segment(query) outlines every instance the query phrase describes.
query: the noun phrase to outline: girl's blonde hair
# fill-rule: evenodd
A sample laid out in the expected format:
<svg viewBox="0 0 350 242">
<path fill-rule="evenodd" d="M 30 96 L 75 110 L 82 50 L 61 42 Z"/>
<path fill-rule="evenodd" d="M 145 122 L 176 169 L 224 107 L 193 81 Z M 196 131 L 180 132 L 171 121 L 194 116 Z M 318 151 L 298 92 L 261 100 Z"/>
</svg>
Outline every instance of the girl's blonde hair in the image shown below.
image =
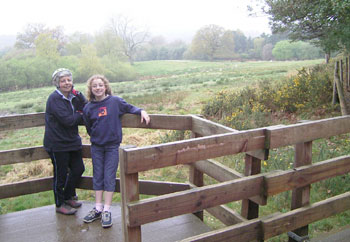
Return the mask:
<svg viewBox="0 0 350 242">
<path fill-rule="evenodd" d="M 92 82 L 97 79 L 101 79 L 103 82 L 105 86 L 106 91 L 105 92 L 106 95 L 112 95 L 112 92 L 110 87 L 109 80 L 105 77 L 102 75 L 97 74 L 90 77 L 87 81 L 87 96 L 89 101 L 91 101 L 95 100 L 95 97 L 93 93 L 92 92 Z"/>
</svg>

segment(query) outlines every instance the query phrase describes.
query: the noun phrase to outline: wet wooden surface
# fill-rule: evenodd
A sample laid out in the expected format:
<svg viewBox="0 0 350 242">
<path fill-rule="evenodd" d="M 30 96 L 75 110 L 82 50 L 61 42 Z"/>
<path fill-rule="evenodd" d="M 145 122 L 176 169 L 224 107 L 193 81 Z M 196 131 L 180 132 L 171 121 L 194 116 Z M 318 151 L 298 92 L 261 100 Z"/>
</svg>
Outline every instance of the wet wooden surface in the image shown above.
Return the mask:
<svg viewBox="0 0 350 242">
<path fill-rule="evenodd" d="M 123 242 L 120 204 L 113 204 L 112 211 L 113 227 L 106 229 L 102 228 L 100 221 L 98 220 L 88 224 L 84 223 L 82 219 L 95 204 L 91 202 L 85 202 L 75 215 L 64 215 L 56 213 L 54 205 L 42 207 L 1 215 L 0 216 L 0 241 L 23 242 L 43 242 L 58 241 L 62 242 L 69 241 L 82 241 L 107 242 L 112 241 Z M 151 223 L 142 226 L 142 241 L 154 242 L 175 241 L 206 232 L 211 230 L 206 225 L 195 216 L 191 214 L 187 214 Z"/>
</svg>

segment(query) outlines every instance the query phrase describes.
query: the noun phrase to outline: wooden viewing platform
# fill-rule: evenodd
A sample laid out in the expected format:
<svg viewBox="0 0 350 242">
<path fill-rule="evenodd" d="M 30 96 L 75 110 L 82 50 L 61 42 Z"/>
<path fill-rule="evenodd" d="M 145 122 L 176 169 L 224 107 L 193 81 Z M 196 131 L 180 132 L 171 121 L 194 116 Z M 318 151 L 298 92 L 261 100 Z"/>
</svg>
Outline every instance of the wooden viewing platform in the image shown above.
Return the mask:
<svg viewBox="0 0 350 242">
<path fill-rule="evenodd" d="M 310 203 L 311 184 L 334 177 L 344 175 L 350 172 L 350 155 L 342 156 L 312 163 L 312 144 L 314 140 L 350 133 L 350 115 L 289 125 L 280 125 L 242 131 L 235 130 L 194 115 L 152 115 L 149 127 L 139 123 L 139 117 L 132 115 L 124 115 L 122 119 L 123 127 L 177 130 L 191 130 L 192 139 L 142 147 L 121 147 L 119 154 L 120 166 L 120 177 L 117 181 L 116 191 L 121 193 L 122 201 L 120 207 L 114 206 L 121 214 L 113 211 L 114 223 L 112 230 L 106 231 L 97 223 L 85 225 L 81 219 L 92 206 L 84 205 L 74 219 L 56 214 L 53 206 L 33 209 L 0 216 L 0 241 L 14 241 L 16 232 L 29 236 L 25 240 L 32 238 L 39 242 L 44 232 L 41 222 L 47 224 L 48 237 L 45 241 L 64 241 L 66 234 L 76 235 L 76 241 L 87 241 L 83 237 L 93 232 L 98 236 L 103 232 L 105 241 L 124 241 L 128 242 L 151 241 L 171 241 L 170 236 L 181 236 L 172 238 L 185 242 L 194 241 L 260 241 L 272 238 L 283 233 L 287 233 L 304 237 L 308 235 L 308 224 L 350 210 L 350 191 L 314 203 Z M 0 185 L 0 199 L 52 190 L 52 176 L 28 181 Z M 189 165 L 189 182 L 183 183 L 139 180 L 139 172 L 169 167 L 178 165 Z M 269 150 L 282 148 L 287 146 L 293 146 L 295 152 L 293 169 L 266 172 L 261 174 L 261 160 L 269 160 Z M 0 151 L 0 166 L 49 158 L 42 146 L 41 146 L 10 150 Z M 0 117 L 0 131 L 44 126 L 44 113 Z M 265 217 L 259 217 L 259 207 L 267 205 L 267 198 L 287 191 L 292 191 L 291 210 L 283 213 L 278 211 Z M 244 153 L 245 172 L 241 173 L 224 166 L 214 158 L 240 154 Z M 227 227 L 211 231 L 202 223 L 204 209 Z M 84 176 L 78 188 L 92 190 L 92 178 Z M 241 200 L 241 211 L 233 211 L 226 204 Z M 91 158 L 89 145 L 83 145 L 83 158 Z M 204 176 L 208 176 L 218 181 L 210 185 L 204 184 Z M 35 231 L 35 227 L 41 230 L 35 235 L 26 231 Z M 153 196 L 145 199 L 140 198 L 141 194 Z M 103 241 L 100 237 L 95 237 L 94 241 Z M 157 230 L 160 235 L 153 238 Z M 291 162 L 291 159 L 280 162 Z M 289 241 L 297 241 L 290 237 Z"/>
<path fill-rule="evenodd" d="M 120 204 L 113 204 L 112 209 L 113 227 L 106 229 L 102 228 L 100 221 L 95 221 L 88 224 L 83 222 L 83 218 L 94 205 L 94 203 L 84 201 L 83 205 L 75 215 L 68 216 L 55 213 L 55 205 L 41 207 L 2 215 L 0 215 L 0 241 L 23 242 L 23 241 L 30 242 L 76 242 L 80 241 L 89 242 L 108 242 L 112 241 L 119 242 L 123 241 L 121 210 Z M 150 242 L 170 242 L 179 240 L 206 232 L 211 229 L 195 216 L 191 214 L 188 214 L 148 224 L 143 228 L 142 233 L 143 241 Z"/>
</svg>

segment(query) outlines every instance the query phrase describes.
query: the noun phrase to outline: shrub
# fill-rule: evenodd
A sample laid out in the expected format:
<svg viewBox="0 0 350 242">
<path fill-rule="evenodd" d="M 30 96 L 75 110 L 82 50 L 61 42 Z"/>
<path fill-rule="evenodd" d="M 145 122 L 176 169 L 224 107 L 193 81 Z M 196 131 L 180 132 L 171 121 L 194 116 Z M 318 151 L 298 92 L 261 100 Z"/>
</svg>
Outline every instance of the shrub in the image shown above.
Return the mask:
<svg viewBox="0 0 350 242">
<path fill-rule="evenodd" d="M 291 77 L 273 85 L 271 81 L 262 81 L 255 87 L 247 87 L 241 90 L 232 92 L 226 91 L 221 91 L 202 108 L 202 115 L 213 118 L 226 125 L 239 130 L 266 126 L 271 125 L 275 114 L 280 112 L 289 114 L 292 113 L 301 113 L 322 106 L 329 105 L 332 97 L 331 78 L 330 72 L 325 65 L 318 65 L 309 70 L 304 68 L 299 71 L 297 75 Z"/>
</svg>

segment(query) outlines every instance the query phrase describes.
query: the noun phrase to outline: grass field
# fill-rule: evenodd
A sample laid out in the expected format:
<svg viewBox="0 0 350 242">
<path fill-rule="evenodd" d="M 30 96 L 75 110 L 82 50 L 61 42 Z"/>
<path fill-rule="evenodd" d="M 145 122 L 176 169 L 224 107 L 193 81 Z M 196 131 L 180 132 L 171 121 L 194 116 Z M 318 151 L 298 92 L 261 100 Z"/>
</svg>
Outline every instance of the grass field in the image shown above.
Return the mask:
<svg viewBox="0 0 350 242">
<path fill-rule="evenodd" d="M 323 60 L 314 60 L 310 61 L 264 62 L 209 62 L 187 61 L 157 61 L 136 63 L 134 67 L 139 76 L 136 81 L 111 83 L 113 93 L 122 97 L 128 102 L 145 109 L 152 114 L 200 114 L 204 104 L 218 92 L 224 90 L 237 90 L 249 85 L 254 86 L 257 82 L 265 80 L 277 81 L 283 81 L 283 78 L 295 74 L 297 70 L 303 67 L 309 67 L 323 62 Z M 45 108 L 45 103 L 48 95 L 54 90 L 53 86 L 35 89 L 18 91 L 14 92 L 0 93 L 0 114 L 43 112 Z M 51 165 L 49 161 L 45 160 L 26 164 L 19 164 L 0 167 L 0 184 L 18 181 L 51 175 Z M 0 132 L 0 150 L 5 150 L 38 145 L 42 145 L 43 127 L 21 130 Z M 165 131 L 155 130 L 123 129 L 124 137 L 123 144 L 130 144 L 141 146 L 167 142 L 174 139 L 177 133 Z M 47 192 L 14 198 L 0 200 L 0 214 L 54 203 L 52 193 Z M 317 141 L 313 147 L 313 156 L 316 161 L 327 159 L 337 155 L 348 154 L 350 146 L 336 138 L 334 139 Z M 172 168 L 167 168 L 141 173 L 140 179 L 173 181 L 178 182 L 188 182 L 187 168 L 183 166 Z M 293 152 L 291 147 L 279 150 L 270 153 L 271 160 L 261 168 L 265 171 L 290 168 L 290 163 L 282 163 L 278 161 L 293 160 Z M 330 230 L 349 222 L 350 212 L 346 212 L 340 216 L 321 221 L 311 225 L 311 233 Z M 277 211 L 286 211 L 290 203 L 290 193 L 284 193 L 269 199 L 269 205 L 261 208 L 261 214 L 265 215 Z M 312 187 L 331 195 L 335 195 L 339 190 L 337 180 L 348 181 L 349 177 L 345 176 L 328 181 L 316 184 Z M 219 158 L 219 161 L 239 171 L 243 171 L 243 156 Z M 206 222 L 215 229 L 223 226 L 211 216 L 206 216 Z M 88 200 L 94 200 L 92 191 L 79 191 L 80 198 Z M 86 171 L 84 175 L 92 175 L 91 160 L 85 159 Z M 84 143 L 89 143 L 89 138 L 83 126 L 79 128 Z M 241 203 L 232 203 L 228 205 L 238 211 Z M 85 84 L 77 84 L 75 88 L 85 92 Z M 316 192 L 312 198 L 313 202 L 321 199 Z M 270 241 L 286 240 L 285 235 Z M 206 177 L 206 185 L 215 182 Z M 120 197 L 118 193 L 114 197 L 114 201 L 120 201 Z M 340 137 L 346 140 L 348 137 Z M 347 186 L 340 189 L 348 189 Z"/>
</svg>

